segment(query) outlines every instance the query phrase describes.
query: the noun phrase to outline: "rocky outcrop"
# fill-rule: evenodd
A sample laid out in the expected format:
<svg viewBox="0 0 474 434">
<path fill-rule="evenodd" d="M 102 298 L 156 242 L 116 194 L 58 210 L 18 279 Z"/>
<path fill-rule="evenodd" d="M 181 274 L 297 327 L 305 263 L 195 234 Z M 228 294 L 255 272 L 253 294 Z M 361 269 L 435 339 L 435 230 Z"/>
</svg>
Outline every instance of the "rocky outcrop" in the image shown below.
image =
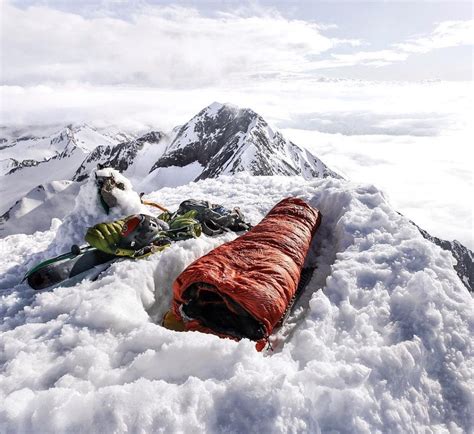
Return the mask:
<svg viewBox="0 0 474 434">
<path fill-rule="evenodd" d="M 254 111 L 217 103 L 212 103 L 179 129 L 174 139 L 163 154 L 153 166 L 150 172 L 169 167 L 184 167 L 197 162 L 203 168 L 195 180 L 217 177 L 221 175 L 230 175 L 240 172 L 247 172 L 253 175 L 300 175 L 307 179 L 318 177 L 340 177 L 314 155 L 284 138 L 279 132 L 273 131 L 266 121 Z"/>
<path fill-rule="evenodd" d="M 470 292 L 474 292 L 474 256 L 472 251 L 456 240 L 452 241 L 447 241 L 431 235 L 429 233 L 412 222 L 418 229 L 425 239 L 429 240 L 443 249 L 451 252 L 457 263 L 454 267 L 459 277 Z"/>
<path fill-rule="evenodd" d="M 76 181 L 81 181 L 87 178 L 92 170 L 98 167 L 110 167 L 124 173 L 134 162 L 146 143 L 159 143 L 162 139 L 164 135 L 158 131 L 152 131 L 134 140 L 120 143 L 113 147 L 103 146 L 99 146 L 90 153 L 77 170 L 73 178 Z"/>
</svg>

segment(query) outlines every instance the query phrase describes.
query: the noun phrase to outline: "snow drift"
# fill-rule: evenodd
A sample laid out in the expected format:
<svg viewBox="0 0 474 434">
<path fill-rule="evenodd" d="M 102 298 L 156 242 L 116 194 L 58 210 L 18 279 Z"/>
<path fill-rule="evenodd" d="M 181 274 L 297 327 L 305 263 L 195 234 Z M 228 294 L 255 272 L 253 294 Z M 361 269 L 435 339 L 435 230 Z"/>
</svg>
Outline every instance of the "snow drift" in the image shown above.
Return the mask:
<svg viewBox="0 0 474 434">
<path fill-rule="evenodd" d="M 50 228 L 52 218 L 63 218 L 70 213 L 71 209 L 74 207 L 75 199 L 79 191 L 80 185 L 73 181 L 53 181 L 36 187 L 18 201 L 5 213 L 0 218 L 0 236 L 5 236 L 18 233 L 31 234 L 37 231 L 44 231 Z"/>
<path fill-rule="evenodd" d="M 318 267 L 288 324 L 273 339 L 274 351 L 256 353 L 253 342 L 245 340 L 238 342 L 196 332 L 179 333 L 167 330 L 157 324 L 171 303 L 171 283 L 186 266 L 213 248 L 236 237 L 234 233 L 179 242 L 162 253 L 144 260 L 116 262 L 99 280 L 36 294 L 18 281 L 25 270 L 58 244 L 59 220 L 48 231 L 27 235 L 13 235 L 0 240 L 2 257 L 0 284 L 1 291 L 0 380 L 0 425 L 4 431 L 109 432 L 143 431 L 190 432 L 411 432 L 416 431 L 459 432 L 472 430 L 472 374 L 474 367 L 472 354 L 473 300 L 454 271 L 452 255 L 425 239 L 411 223 L 392 209 L 377 188 L 334 179 L 305 181 L 297 177 L 238 177 L 211 179 L 153 193 L 148 197 L 173 209 L 186 197 L 202 198 L 231 207 L 238 204 L 254 225 L 280 200 L 287 196 L 299 196 L 325 215 L 312 249 L 312 261 Z M 86 212 L 86 208 L 77 203 L 75 213 Z"/>
</svg>

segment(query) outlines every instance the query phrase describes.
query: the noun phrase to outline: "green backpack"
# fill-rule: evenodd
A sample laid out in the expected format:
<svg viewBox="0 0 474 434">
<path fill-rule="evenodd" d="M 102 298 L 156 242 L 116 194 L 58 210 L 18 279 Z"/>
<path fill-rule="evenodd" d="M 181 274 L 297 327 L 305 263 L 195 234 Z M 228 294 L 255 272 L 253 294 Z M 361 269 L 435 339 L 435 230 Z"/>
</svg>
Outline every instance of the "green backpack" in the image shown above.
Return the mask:
<svg viewBox="0 0 474 434">
<path fill-rule="evenodd" d="M 193 218 L 200 222 L 203 231 L 206 235 L 213 236 L 221 234 L 228 231 L 237 232 L 246 231 L 252 228 L 251 223 L 245 222 L 244 217 L 239 208 L 236 207 L 231 210 L 221 205 L 216 204 L 212 204 L 208 201 L 191 199 L 187 199 L 181 203 L 177 211 L 173 213 L 167 212 L 160 215 L 159 218 L 165 221 L 173 220 L 176 216 L 183 215 L 193 212 Z"/>
</svg>

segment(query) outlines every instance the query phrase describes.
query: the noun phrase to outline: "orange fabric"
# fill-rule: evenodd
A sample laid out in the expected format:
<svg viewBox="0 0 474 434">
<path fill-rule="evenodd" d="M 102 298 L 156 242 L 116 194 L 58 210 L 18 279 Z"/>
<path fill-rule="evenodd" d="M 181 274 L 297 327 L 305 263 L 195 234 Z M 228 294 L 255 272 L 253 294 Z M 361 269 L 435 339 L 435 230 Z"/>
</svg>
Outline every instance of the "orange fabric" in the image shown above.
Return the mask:
<svg viewBox="0 0 474 434">
<path fill-rule="evenodd" d="M 185 290 L 193 284 L 201 282 L 213 285 L 220 294 L 225 294 L 236 302 L 254 317 L 258 321 L 263 324 L 267 335 L 269 335 L 282 317 L 297 289 L 302 268 L 313 236 L 321 221 L 320 212 L 299 198 L 287 198 L 277 204 L 257 226 L 235 240 L 224 244 L 194 262 L 181 273 L 173 284 L 173 311 L 177 317 L 181 318 L 180 307 L 185 301 L 182 296 Z M 186 321 L 186 329 L 214 333 L 196 320 Z"/>
</svg>

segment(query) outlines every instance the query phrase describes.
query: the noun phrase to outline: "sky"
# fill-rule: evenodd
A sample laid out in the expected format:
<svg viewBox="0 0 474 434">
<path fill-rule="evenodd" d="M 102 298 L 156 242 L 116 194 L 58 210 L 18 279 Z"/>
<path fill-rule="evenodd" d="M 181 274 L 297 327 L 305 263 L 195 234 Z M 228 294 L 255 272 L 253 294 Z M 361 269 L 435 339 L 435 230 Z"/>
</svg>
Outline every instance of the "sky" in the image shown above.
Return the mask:
<svg viewBox="0 0 474 434">
<path fill-rule="evenodd" d="M 2 5 L 2 83 L 6 85 L 30 85 L 77 82 L 99 85 L 129 85 L 196 88 L 206 85 L 269 79 L 301 79 L 317 77 L 338 77 L 372 80 L 423 80 L 427 79 L 470 80 L 472 75 L 472 44 L 474 31 L 471 2 L 336 2 L 284 1 L 247 3 L 227 1 L 222 2 L 70 1 L 55 1 L 3 0 Z"/>
<path fill-rule="evenodd" d="M 347 1 L 200 2 L 136 1 L 0 1 L 1 25 L 0 124 L 5 126 L 58 125 L 86 122 L 99 126 L 115 125 L 128 130 L 168 130 L 189 120 L 197 112 L 214 101 L 252 108 L 297 144 L 308 146 L 324 161 L 353 181 L 372 183 L 384 189 L 394 206 L 437 236 L 458 239 L 473 248 L 473 206 L 472 202 L 473 172 L 468 162 L 473 160 L 472 141 L 473 91 L 472 82 L 474 23 L 471 2 Z"/>
</svg>

